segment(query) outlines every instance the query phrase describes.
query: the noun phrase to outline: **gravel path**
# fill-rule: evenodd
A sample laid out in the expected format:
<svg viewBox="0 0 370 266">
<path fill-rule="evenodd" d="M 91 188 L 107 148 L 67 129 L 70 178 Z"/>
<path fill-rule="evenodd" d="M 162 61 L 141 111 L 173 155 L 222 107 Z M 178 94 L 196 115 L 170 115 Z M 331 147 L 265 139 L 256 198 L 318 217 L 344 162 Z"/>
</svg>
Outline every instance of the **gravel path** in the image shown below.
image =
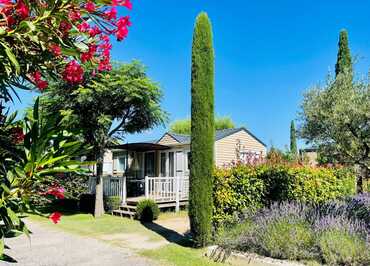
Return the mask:
<svg viewBox="0 0 370 266">
<path fill-rule="evenodd" d="M 101 241 L 91 238 L 74 235 L 47 227 L 41 225 L 33 222 L 28 222 L 28 227 L 33 232 L 30 242 L 26 236 L 22 236 L 11 239 L 7 239 L 6 243 L 11 249 L 6 251 L 7 254 L 17 260 L 19 263 L 10 263 L 0 262 L 0 265 L 45 266 L 69 266 L 73 265 L 90 266 L 115 266 L 121 265 L 147 266 L 156 265 L 150 261 L 137 255 L 130 250 L 125 248 L 115 247 Z"/>
</svg>

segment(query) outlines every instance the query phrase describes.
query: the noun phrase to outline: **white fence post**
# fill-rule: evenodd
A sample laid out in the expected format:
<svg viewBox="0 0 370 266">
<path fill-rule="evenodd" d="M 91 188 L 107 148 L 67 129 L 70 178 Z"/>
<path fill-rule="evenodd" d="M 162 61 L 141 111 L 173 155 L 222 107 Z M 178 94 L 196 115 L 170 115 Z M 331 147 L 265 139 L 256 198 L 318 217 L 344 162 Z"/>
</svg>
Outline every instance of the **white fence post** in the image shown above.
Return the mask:
<svg viewBox="0 0 370 266">
<path fill-rule="evenodd" d="M 123 185 L 122 183 L 123 188 L 122 199 L 122 204 L 125 205 L 126 205 L 127 197 L 127 189 L 126 180 L 126 176 L 124 176 L 123 179 Z"/>
<path fill-rule="evenodd" d="M 145 192 L 145 198 L 149 198 L 149 180 L 148 176 L 145 176 L 145 188 L 144 186 Z"/>
<path fill-rule="evenodd" d="M 179 212 L 180 208 L 180 201 L 179 203 L 180 199 L 180 178 L 178 175 L 175 180 L 176 184 L 175 192 L 176 194 L 176 202 L 175 211 L 178 212 Z"/>
</svg>

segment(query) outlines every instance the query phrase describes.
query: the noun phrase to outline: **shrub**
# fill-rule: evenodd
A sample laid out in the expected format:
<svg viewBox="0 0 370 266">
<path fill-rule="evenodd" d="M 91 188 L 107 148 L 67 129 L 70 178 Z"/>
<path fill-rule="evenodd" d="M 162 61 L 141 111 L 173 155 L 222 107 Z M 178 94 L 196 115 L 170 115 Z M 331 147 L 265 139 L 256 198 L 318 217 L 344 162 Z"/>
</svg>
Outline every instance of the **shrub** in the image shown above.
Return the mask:
<svg viewBox="0 0 370 266">
<path fill-rule="evenodd" d="M 139 201 L 136 207 L 136 216 L 140 221 L 147 222 L 152 222 L 152 221 L 157 219 L 159 215 L 159 208 L 156 202 L 150 199 L 145 199 L 140 201 Z"/>
<path fill-rule="evenodd" d="M 277 258 L 294 260 L 299 259 L 307 259 L 313 257 L 311 250 L 314 243 L 314 235 L 308 224 L 303 221 L 292 223 L 290 223 L 288 219 L 281 219 L 269 223 L 266 228 L 263 228 L 261 239 L 260 245 L 265 254 L 271 257 Z"/>
<path fill-rule="evenodd" d="M 366 244 L 366 241 L 359 236 L 342 230 L 335 229 L 333 230 L 327 230 L 321 234 L 318 241 L 318 245 L 320 249 L 321 255 L 325 263 L 329 265 L 370 265 L 370 246 Z"/>
<path fill-rule="evenodd" d="M 92 213 L 94 212 L 95 204 L 95 194 L 82 194 L 80 197 L 80 211 L 83 212 L 88 213 Z"/>
<path fill-rule="evenodd" d="M 119 209 L 119 208 L 121 205 L 121 198 L 118 196 L 108 196 L 110 197 L 106 197 L 104 201 L 105 205 L 106 212 L 107 211 L 111 211 Z"/>
<path fill-rule="evenodd" d="M 268 207 L 263 208 L 254 213 L 246 212 L 243 216 L 239 216 L 241 224 L 221 230 L 215 242 L 227 250 L 233 249 L 252 252 L 277 258 L 301 260 L 314 259 L 321 263 L 326 263 L 330 265 L 369 265 L 370 253 L 370 233 L 368 220 L 369 212 L 362 212 L 370 200 L 370 195 L 364 194 L 359 196 L 344 199 L 330 201 L 324 204 L 310 204 L 299 202 L 289 202 L 275 203 Z"/>
<path fill-rule="evenodd" d="M 307 166 L 302 166 L 283 164 L 277 165 L 263 164 L 255 166 L 249 165 L 237 164 L 226 168 L 217 168 L 214 172 L 214 184 L 213 195 L 214 199 L 213 214 L 213 221 L 215 225 L 232 220 L 235 213 L 239 214 L 246 208 L 252 209 L 252 211 L 264 206 L 269 206 L 276 201 L 296 201 L 310 203 L 323 203 L 336 198 L 355 194 L 355 175 L 351 170 L 344 168 L 315 168 Z"/>
</svg>

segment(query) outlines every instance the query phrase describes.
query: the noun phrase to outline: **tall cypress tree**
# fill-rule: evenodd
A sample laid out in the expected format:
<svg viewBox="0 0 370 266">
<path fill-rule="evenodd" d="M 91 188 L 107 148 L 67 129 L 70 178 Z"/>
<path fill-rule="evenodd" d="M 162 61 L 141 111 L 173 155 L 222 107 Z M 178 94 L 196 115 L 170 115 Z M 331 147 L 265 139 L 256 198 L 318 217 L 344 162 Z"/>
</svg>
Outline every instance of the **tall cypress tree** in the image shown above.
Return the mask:
<svg viewBox="0 0 370 266">
<path fill-rule="evenodd" d="M 189 215 L 192 235 L 197 246 L 205 246 L 210 241 L 211 235 L 213 198 L 212 200 L 213 178 L 212 174 L 214 159 L 214 107 L 214 52 L 213 45 L 212 26 L 206 13 L 200 13 L 196 19 L 193 36 L 192 53 L 191 88 L 191 153 L 190 176 Z"/>
<path fill-rule="evenodd" d="M 296 158 L 298 154 L 297 144 L 296 135 L 296 131 L 294 122 L 292 119 L 290 129 L 290 151 Z"/>
<path fill-rule="evenodd" d="M 347 74 L 349 75 L 351 80 L 353 75 L 352 62 L 348 41 L 348 34 L 346 30 L 342 30 L 340 33 L 339 38 L 338 48 L 337 61 L 335 67 L 335 72 L 337 77 L 340 74 Z"/>
</svg>

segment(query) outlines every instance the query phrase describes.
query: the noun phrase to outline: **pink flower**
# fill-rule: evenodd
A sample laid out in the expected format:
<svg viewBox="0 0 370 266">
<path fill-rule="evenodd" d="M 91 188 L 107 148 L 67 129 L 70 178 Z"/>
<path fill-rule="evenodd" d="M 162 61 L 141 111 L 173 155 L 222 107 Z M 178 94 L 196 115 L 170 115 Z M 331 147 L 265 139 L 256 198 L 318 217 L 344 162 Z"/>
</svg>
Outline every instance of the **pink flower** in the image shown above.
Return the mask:
<svg viewBox="0 0 370 266">
<path fill-rule="evenodd" d="M 78 84 L 82 82 L 83 80 L 84 71 L 82 67 L 74 60 L 67 64 L 63 73 L 63 79 L 67 82 L 71 84 Z"/>
<path fill-rule="evenodd" d="M 62 54 L 61 47 L 59 45 L 55 44 L 51 44 L 49 50 L 56 56 L 60 56 Z"/>
<path fill-rule="evenodd" d="M 118 41 L 120 41 L 124 39 L 128 34 L 128 26 L 131 26 L 131 24 L 129 16 L 124 16 L 126 17 L 122 17 L 119 19 L 118 20 L 116 24 L 117 28 L 116 35 Z"/>
<path fill-rule="evenodd" d="M 89 24 L 85 21 L 83 22 L 77 26 L 78 30 L 81 32 L 87 32 L 90 28 Z"/>
<path fill-rule="evenodd" d="M 55 224 L 59 223 L 62 215 L 60 212 L 56 212 L 52 213 L 49 217 L 50 220 Z"/>
<path fill-rule="evenodd" d="M 106 18 L 106 19 L 111 20 L 116 19 L 117 15 L 117 9 L 114 7 L 112 7 L 112 8 L 104 13 Z"/>
<path fill-rule="evenodd" d="M 81 15 L 80 11 L 76 10 L 72 10 L 69 14 L 69 18 L 73 21 L 76 21 L 81 19 Z"/>
<path fill-rule="evenodd" d="M 72 26 L 68 21 L 64 20 L 63 19 L 60 23 L 59 28 L 60 31 L 62 32 L 63 36 L 68 36 L 69 32 L 69 31 L 72 27 Z"/>
<path fill-rule="evenodd" d="M 110 5 L 115 6 L 123 6 L 131 10 L 132 8 L 132 4 L 130 0 L 112 0 L 112 4 Z"/>
<path fill-rule="evenodd" d="M 16 7 L 16 13 L 18 14 L 21 19 L 26 19 L 29 15 L 29 9 L 27 5 L 22 1 L 24 0 L 19 0 L 17 3 L 15 9 Z"/>
<path fill-rule="evenodd" d="M 64 199 L 64 192 L 65 192 L 63 187 L 59 187 L 55 186 L 54 187 L 50 187 L 46 193 L 48 195 L 52 195 L 56 197 L 58 199 Z"/>
<path fill-rule="evenodd" d="M 112 67 L 110 63 L 110 58 L 108 57 L 103 57 L 102 60 L 100 60 L 98 67 L 98 71 L 102 72 L 103 71 L 109 71 L 113 68 Z"/>
<path fill-rule="evenodd" d="M 45 89 L 46 87 L 47 89 L 48 83 L 49 82 L 42 80 L 42 76 L 40 72 L 38 71 L 37 71 L 32 74 L 32 78 L 31 78 L 35 84 L 41 91 Z"/>
<path fill-rule="evenodd" d="M 90 60 L 94 57 L 95 53 L 96 53 L 97 47 L 96 45 L 90 45 L 88 52 L 82 53 L 81 56 L 81 62 L 84 63 Z"/>
<path fill-rule="evenodd" d="M 102 33 L 102 32 L 98 26 L 94 26 L 93 28 L 89 29 L 89 34 L 91 37 L 95 37 L 97 35 Z"/>
<path fill-rule="evenodd" d="M 95 5 L 92 1 L 88 1 L 85 5 L 85 9 L 90 13 L 94 12 L 96 10 L 96 6 Z"/>
</svg>

